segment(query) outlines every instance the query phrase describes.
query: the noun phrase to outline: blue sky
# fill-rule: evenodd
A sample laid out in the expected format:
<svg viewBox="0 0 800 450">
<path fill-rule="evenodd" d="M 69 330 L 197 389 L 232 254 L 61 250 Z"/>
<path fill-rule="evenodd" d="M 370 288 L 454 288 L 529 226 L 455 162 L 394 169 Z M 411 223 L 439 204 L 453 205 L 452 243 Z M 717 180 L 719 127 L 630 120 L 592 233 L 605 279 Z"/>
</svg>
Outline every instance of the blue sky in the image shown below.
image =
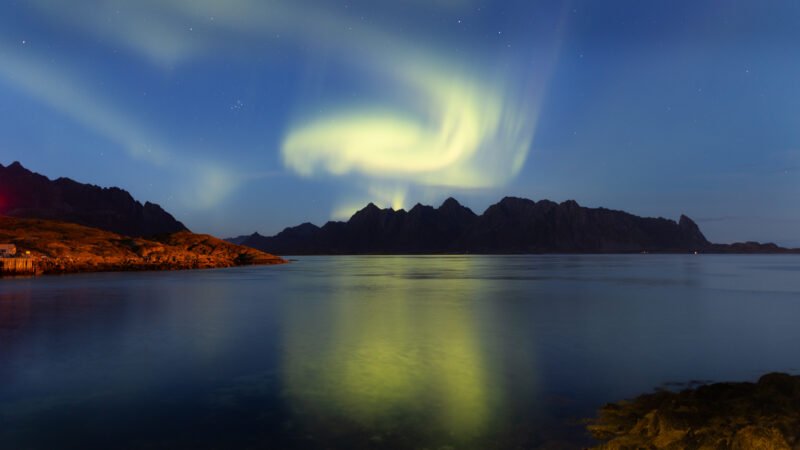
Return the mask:
<svg viewBox="0 0 800 450">
<path fill-rule="evenodd" d="M 407 208 L 418 202 L 435 204 L 452 195 L 478 212 L 505 195 L 561 201 L 571 198 L 586 206 L 604 206 L 644 215 L 677 218 L 682 212 L 694 218 L 713 241 L 758 240 L 800 246 L 800 59 L 798 55 L 800 8 L 797 2 L 681 1 L 552 1 L 424 0 L 390 1 L 124 0 L 28 1 L 0 3 L 0 163 L 19 162 L 50 177 L 65 176 L 99 185 L 124 187 L 139 199 L 158 202 L 194 230 L 226 236 L 258 231 L 267 235 L 307 220 L 317 223 L 345 216 L 368 202 Z"/>
</svg>

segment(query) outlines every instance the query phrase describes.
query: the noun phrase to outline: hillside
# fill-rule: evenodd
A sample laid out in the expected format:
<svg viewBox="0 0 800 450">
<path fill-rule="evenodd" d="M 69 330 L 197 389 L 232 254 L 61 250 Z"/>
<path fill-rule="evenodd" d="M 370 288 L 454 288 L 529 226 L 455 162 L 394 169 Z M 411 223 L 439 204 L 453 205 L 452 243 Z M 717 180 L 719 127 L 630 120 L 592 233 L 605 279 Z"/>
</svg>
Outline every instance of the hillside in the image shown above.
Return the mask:
<svg viewBox="0 0 800 450">
<path fill-rule="evenodd" d="M 245 265 L 278 264 L 287 262 L 281 258 L 250 248 L 235 245 L 208 235 L 195 234 L 185 231 L 146 239 L 129 237 L 98 229 L 70 223 L 40 219 L 23 219 L 0 216 L 0 242 L 15 244 L 21 253 L 29 251 L 40 273 L 61 273 L 109 271 L 167 270 L 228 267 Z"/>
<path fill-rule="evenodd" d="M 70 222 L 129 236 L 146 236 L 183 231 L 189 231 L 186 227 L 158 205 L 149 202 L 141 203 L 136 200 L 126 191 L 116 187 L 106 188 L 80 183 L 67 178 L 60 178 L 53 180 L 25 168 L 17 161 L 6 167 L 0 164 L 0 215 L 23 218 L 37 218 Z"/>
</svg>

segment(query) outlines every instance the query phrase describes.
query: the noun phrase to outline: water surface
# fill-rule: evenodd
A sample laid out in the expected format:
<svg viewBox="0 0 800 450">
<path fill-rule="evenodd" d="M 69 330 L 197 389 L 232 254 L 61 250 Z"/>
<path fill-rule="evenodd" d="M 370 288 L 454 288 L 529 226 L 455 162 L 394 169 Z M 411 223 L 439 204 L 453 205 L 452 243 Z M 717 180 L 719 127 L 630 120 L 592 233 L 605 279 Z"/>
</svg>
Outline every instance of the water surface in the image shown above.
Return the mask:
<svg viewBox="0 0 800 450">
<path fill-rule="evenodd" d="M 301 257 L 291 265 L 204 271 L 81 275 L 0 280 L 0 448 L 428 448 L 503 448 L 576 447 L 590 443 L 579 422 L 604 404 L 664 386 L 676 387 L 694 380 L 753 380 L 767 371 L 800 372 L 800 256 L 629 255 L 596 256 Z"/>
</svg>

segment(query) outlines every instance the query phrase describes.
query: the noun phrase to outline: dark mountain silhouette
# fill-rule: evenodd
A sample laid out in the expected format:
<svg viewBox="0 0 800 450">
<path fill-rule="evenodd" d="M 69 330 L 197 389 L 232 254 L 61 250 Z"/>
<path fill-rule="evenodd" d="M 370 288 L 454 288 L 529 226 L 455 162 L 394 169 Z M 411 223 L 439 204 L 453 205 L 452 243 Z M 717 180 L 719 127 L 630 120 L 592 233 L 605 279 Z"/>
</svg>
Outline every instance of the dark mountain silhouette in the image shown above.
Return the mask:
<svg viewBox="0 0 800 450">
<path fill-rule="evenodd" d="M 586 208 L 573 201 L 558 203 L 546 200 L 536 202 L 528 199 L 506 197 L 479 216 L 450 197 L 438 208 L 416 204 L 410 211 L 381 209 L 371 203 L 356 213 L 346 222 L 329 222 L 321 227 L 308 223 L 286 229 L 271 238 L 255 234 L 237 241 L 244 245 L 272 253 L 294 255 L 327 254 L 518 253 L 602 253 L 734 251 L 730 246 L 710 243 L 690 218 L 682 215 L 678 222 L 662 218 L 643 218 L 625 212 L 599 208 Z"/>
<path fill-rule="evenodd" d="M 253 235 L 258 235 L 257 231 L 252 235 L 244 235 L 236 237 L 224 239 L 226 241 L 230 243 L 232 243 L 236 245 L 240 245 Z"/>
<path fill-rule="evenodd" d="M 158 205 L 147 202 L 142 204 L 134 199 L 127 191 L 117 188 L 103 188 L 92 185 L 79 183 L 67 178 L 53 180 L 24 168 L 18 161 L 6 167 L 0 164 L 0 215 L 24 218 L 34 218 L 56 220 L 80 224 L 124 235 L 137 237 L 186 231 L 186 227 Z"/>
</svg>

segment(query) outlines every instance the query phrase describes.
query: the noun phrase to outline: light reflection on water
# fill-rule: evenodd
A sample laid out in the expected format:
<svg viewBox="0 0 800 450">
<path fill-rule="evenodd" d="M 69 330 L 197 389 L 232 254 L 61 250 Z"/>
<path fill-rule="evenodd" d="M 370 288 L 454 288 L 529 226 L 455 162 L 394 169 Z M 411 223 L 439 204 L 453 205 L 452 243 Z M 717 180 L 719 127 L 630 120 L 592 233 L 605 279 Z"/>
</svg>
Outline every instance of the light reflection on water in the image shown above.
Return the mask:
<svg viewBox="0 0 800 450">
<path fill-rule="evenodd" d="M 800 258 L 792 256 L 567 256 L 327 257 L 305 257 L 288 266 L 171 273 L 101 274 L 0 281 L 0 448 L 457 448 L 497 448 L 576 447 L 588 443 L 578 422 L 606 402 L 628 397 L 673 381 L 754 379 L 766 371 L 798 371 L 800 364 L 796 343 L 800 337 Z"/>
<path fill-rule="evenodd" d="M 468 441 L 485 433 L 495 412 L 503 412 L 501 392 L 490 368 L 498 364 L 486 351 L 476 331 L 481 311 L 474 302 L 484 296 L 485 282 L 472 276 L 476 265 L 475 258 L 449 258 L 443 268 L 442 259 L 383 258 L 372 262 L 368 270 L 360 275 L 344 274 L 331 282 L 331 298 L 316 315 L 309 316 L 302 307 L 290 308 L 286 317 L 283 373 L 288 395 L 295 406 L 327 420 L 352 421 L 366 428 L 387 429 L 412 417 L 427 429 Z"/>
</svg>

